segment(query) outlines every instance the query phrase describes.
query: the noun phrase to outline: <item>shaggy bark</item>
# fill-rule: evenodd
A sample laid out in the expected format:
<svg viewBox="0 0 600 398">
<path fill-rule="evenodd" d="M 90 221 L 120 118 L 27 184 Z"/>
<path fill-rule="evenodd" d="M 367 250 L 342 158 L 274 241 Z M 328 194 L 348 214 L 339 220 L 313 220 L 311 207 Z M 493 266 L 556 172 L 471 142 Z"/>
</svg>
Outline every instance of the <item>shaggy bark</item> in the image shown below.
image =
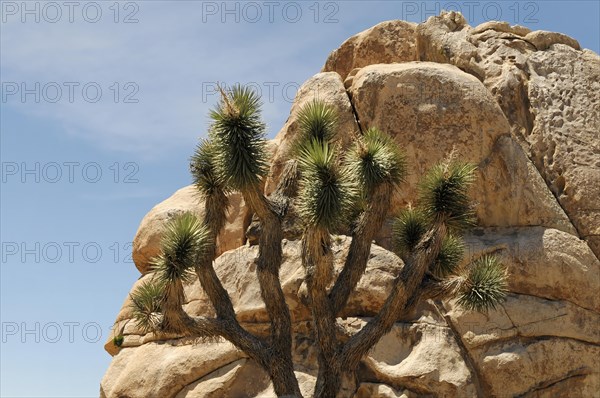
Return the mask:
<svg viewBox="0 0 600 398">
<path fill-rule="evenodd" d="M 184 302 L 184 294 L 182 282 L 180 280 L 176 280 L 167 284 L 165 287 L 164 296 L 161 307 L 161 311 L 163 315 L 161 326 L 164 330 L 174 333 L 184 333 L 186 329 L 186 324 L 185 324 L 182 306 Z"/>
<path fill-rule="evenodd" d="M 259 254 L 257 260 L 257 275 L 263 300 L 271 322 L 271 344 L 269 348 L 270 366 L 267 370 L 273 380 L 275 391 L 278 396 L 287 396 L 302 397 L 294 371 L 291 351 L 292 347 L 292 337 L 291 318 L 279 277 L 279 270 L 282 260 L 282 251 L 281 244 L 283 237 L 280 214 L 276 209 L 276 204 L 268 200 L 256 189 L 242 192 L 245 200 L 256 213 L 261 221 L 261 234 L 259 240 Z"/>
<path fill-rule="evenodd" d="M 217 317 L 212 332 L 225 338 L 260 364 L 268 373 L 273 381 L 275 392 L 279 396 L 302 397 L 294 372 L 291 351 L 291 320 L 279 278 L 279 269 L 282 259 L 281 243 L 282 237 L 280 217 L 272 204 L 254 188 L 244 193 L 244 198 L 260 217 L 263 229 L 259 243 L 259 255 L 257 259 L 257 274 L 261 289 L 261 293 L 271 320 L 271 341 L 267 342 L 253 335 L 241 327 L 235 316 L 235 312 L 229 296 L 218 277 L 212 264 L 215 254 L 215 247 L 202 255 L 198 260 L 195 270 L 202 287 L 215 309 Z M 206 198 L 204 223 L 211 228 L 211 237 L 214 242 L 225 221 L 225 198 Z M 197 322 L 192 324 L 188 323 L 188 331 L 193 327 L 197 332 L 202 325 Z"/>
<path fill-rule="evenodd" d="M 399 317 L 406 309 L 411 307 L 414 300 L 418 295 L 419 288 L 428 269 L 439 253 L 442 241 L 447 233 L 444 223 L 440 221 L 435 224 L 421 240 L 396 279 L 391 293 L 386 300 L 380 312 L 346 343 L 341 352 L 341 361 L 343 369 L 355 370 L 363 356 L 377 343 L 381 337 L 390 331 L 393 325 Z"/>
<path fill-rule="evenodd" d="M 391 196 L 391 190 L 388 185 L 382 184 L 370 195 L 368 206 L 361 216 L 358 223 L 353 232 L 351 245 L 342 271 L 336 281 L 329 296 L 326 290 L 331 278 L 333 267 L 333 259 L 330 249 L 330 234 L 314 231 L 306 234 L 303 246 L 303 259 L 306 265 L 306 278 L 316 337 L 320 348 L 319 359 L 319 370 L 314 396 L 318 398 L 335 397 L 341 386 L 342 366 L 340 359 L 340 345 L 336 338 L 336 316 L 344 307 L 351 293 L 354 289 L 365 271 L 370 253 L 372 240 L 384 222 Z"/>
<path fill-rule="evenodd" d="M 216 246 L 211 244 L 211 248 L 198 259 L 195 271 L 202 287 L 214 308 L 220 326 L 219 335 L 225 338 L 237 347 L 242 350 L 264 367 L 268 364 L 264 354 L 266 346 L 262 340 L 246 331 L 239 323 L 236 318 L 234 308 L 228 293 L 217 276 L 213 266 L 213 261 L 216 255 Z M 219 232 L 225 222 L 226 198 L 220 197 L 216 198 L 206 197 L 204 223 L 210 227 L 211 240 L 215 242 Z"/>
<path fill-rule="evenodd" d="M 227 93 L 219 87 L 223 99 L 211 114 L 210 141 L 202 141 L 192 159 L 192 173 L 205 201 L 203 227 L 187 214 L 181 223 L 173 223 L 173 240 L 167 240 L 167 249 L 194 251 L 194 258 L 184 256 L 166 264 L 168 273 L 161 275 L 160 285 L 146 284 L 137 296 L 135 305 L 144 328 L 202 338 L 223 337 L 256 361 L 270 375 L 276 396 L 302 398 L 295 374 L 292 353 L 292 323 L 279 275 L 282 260 L 282 222 L 301 182 L 306 194 L 299 213 L 307 224 L 302 241 L 302 261 L 307 289 L 306 305 L 310 308 L 318 354 L 319 369 L 314 394 L 315 398 L 335 398 L 340 391 L 344 372 L 353 373 L 369 350 L 404 316 L 422 300 L 452 293 L 468 300 L 467 294 L 477 295 L 468 305 L 484 307 L 502 296 L 501 270 L 490 262 L 478 264 L 479 268 L 465 269 L 449 278 L 438 279 L 431 273 L 445 237 L 447 225 L 466 227 L 471 213 L 465 189 L 472 183 L 474 166 L 460 163 L 452 164 L 453 155 L 449 155 L 448 162 L 437 165 L 424 180 L 423 213 L 413 219 L 400 219 L 399 239 L 411 248 L 418 241 L 395 280 L 390 293 L 377 315 L 355 334 L 338 324 L 337 319 L 367 268 L 373 240 L 384 224 L 395 189 L 405 173 L 405 161 L 391 138 L 375 128 L 370 128 L 357 138 L 357 145 L 343 163 L 336 160 L 340 154 L 332 141 L 336 128 L 337 117 L 333 108 L 318 100 L 306 105 L 297 116 L 299 129 L 291 155 L 300 157 L 285 162 L 276 190 L 266 198 L 261 185 L 267 169 L 264 135 L 265 126 L 260 119 L 260 100 L 251 90 L 238 85 Z M 247 206 L 259 219 L 258 255 L 255 260 L 257 281 L 270 323 L 270 335 L 263 338 L 248 332 L 238 322 L 232 302 L 214 269 L 217 237 L 225 225 L 228 200 L 226 192 L 229 188 L 239 190 Z M 357 196 L 355 183 L 363 186 L 366 205 L 352 232 L 352 239 L 342 271 L 329 292 L 333 279 L 334 263 L 329 228 L 352 207 Z M 183 283 L 189 280 L 187 271 L 192 265 L 203 289 L 215 310 L 216 318 L 190 317 L 183 309 L 185 298 Z M 454 261 L 451 241 L 445 261 L 438 262 L 447 265 Z M 307 174 L 300 180 L 300 169 Z"/>
<path fill-rule="evenodd" d="M 357 225 L 352 234 L 352 240 L 346 260 L 343 269 L 329 295 L 334 314 L 337 315 L 344 308 L 350 295 L 360 280 L 366 268 L 371 249 L 372 242 L 376 234 L 381 228 L 385 220 L 390 203 L 392 194 L 391 188 L 386 184 L 381 184 L 368 199 L 369 204 L 361 216 Z"/>
<path fill-rule="evenodd" d="M 314 397 L 334 397 L 341 387 L 341 370 L 337 356 L 338 343 L 336 336 L 336 322 L 335 315 L 327 294 L 327 288 L 333 276 L 333 254 L 331 250 L 331 238 L 328 231 L 317 228 L 309 228 L 304 235 L 302 249 L 302 258 L 306 274 L 306 281 L 316 340 L 318 344 L 319 352 L 318 360 L 319 364 L 319 372 L 315 389 Z"/>
<path fill-rule="evenodd" d="M 356 370 L 361 360 L 368 352 L 385 334 L 389 332 L 394 324 L 401 316 L 411 310 L 421 297 L 423 293 L 421 289 L 427 270 L 439 253 L 441 243 L 445 236 L 446 230 L 444 223 L 440 222 L 433 226 L 416 247 L 414 253 L 409 259 L 396 279 L 392 290 L 379 313 L 358 332 L 349 339 L 338 351 L 331 354 L 330 358 L 324 359 L 324 364 L 332 368 L 352 372 Z M 326 367 L 323 371 L 319 370 L 315 397 L 323 398 L 328 397 L 335 397 L 341 385 L 341 372 L 328 372 Z M 335 323 L 331 328 L 335 332 Z M 335 315 L 330 318 L 335 322 Z M 327 390 L 321 386 L 330 387 Z M 316 315 L 324 316 L 321 312 Z"/>
</svg>

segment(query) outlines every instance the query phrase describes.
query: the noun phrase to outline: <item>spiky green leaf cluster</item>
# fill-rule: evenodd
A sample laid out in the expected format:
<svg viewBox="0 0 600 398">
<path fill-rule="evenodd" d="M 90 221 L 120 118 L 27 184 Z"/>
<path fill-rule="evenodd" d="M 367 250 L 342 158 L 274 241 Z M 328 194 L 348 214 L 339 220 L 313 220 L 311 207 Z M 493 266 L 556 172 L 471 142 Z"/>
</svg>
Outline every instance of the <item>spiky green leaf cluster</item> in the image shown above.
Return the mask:
<svg viewBox="0 0 600 398">
<path fill-rule="evenodd" d="M 215 148 L 216 160 L 224 180 L 233 190 L 242 190 L 248 187 L 258 185 L 268 170 L 268 166 L 265 135 L 266 125 L 262 122 L 260 108 L 261 104 L 259 97 L 252 89 L 237 84 L 229 91 L 223 94 L 220 102 L 215 109 L 210 112 L 212 123 L 209 135 Z"/>
<path fill-rule="evenodd" d="M 336 161 L 334 152 L 329 144 L 314 139 L 303 148 L 298 159 L 302 174 L 298 205 L 299 213 L 306 225 L 327 229 L 333 231 L 343 223 L 353 206 L 357 193 L 356 185 L 352 180 L 346 169 L 339 167 Z"/>
<path fill-rule="evenodd" d="M 130 295 L 132 306 L 133 317 L 136 321 L 139 328 L 145 333 L 155 331 L 160 323 L 161 315 L 161 306 L 164 299 L 164 284 L 156 280 L 152 279 L 147 281 L 142 282 Z"/>
<path fill-rule="evenodd" d="M 395 142 L 386 134 L 375 128 L 370 128 L 365 132 L 363 136 L 359 137 L 354 148 L 347 156 L 347 163 L 350 171 L 361 184 L 365 193 L 371 193 L 373 189 L 381 184 L 388 184 L 395 189 L 403 181 L 406 174 L 406 161 L 404 156 Z"/>
<path fill-rule="evenodd" d="M 308 145 L 311 141 L 316 140 L 321 143 L 331 142 L 335 138 L 338 119 L 337 114 L 332 106 L 319 99 L 314 99 L 302 107 L 298 113 L 297 119 L 299 130 L 298 134 L 292 145 L 292 151 L 293 155 L 298 155 L 302 150 L 304 146 Z"/>
<path fill-rule="evenodd" d="M 394 248 L 400 256 L 406 259 L 416 246 L 427 230 L 429 221 L 426 215 L 420 209 L 411 207 L 403 210 L 395 219 L 392 227 Z"/>
<path fill-rule="evenodd" d="M 455 272 L 464 256 L 464 249 L 465 249 L 463 240 L 459 237 L 453 234 L 447 234 L 443 240 L 441 246 L 440 251 L 434 263 L 432 273 L 439 278 L 443 278 Z"/>
<path fill-rule="evenodd" d="M 484 312 L 490 309 L 495 309 L 497 305 L 505 299 L 507 292 L 507 270 L 494 255 L 486 255 L 476 260 L 462 272 L 462 282 L 458 291 L 458 304 L 464 308 L 477 311 Z"/>
<path fill-rule="evenodd" d="M 217 194 L 226 193 L 228 191 L 223 174 L 219 172 L 217 165 L 217 153 L 215 145 L 211 141 L 204 139 L 199 142 L 191 159 L 190 168 L 194 183 L 200 193 L 205 197 L 213 196 Z"/>
<path fill-rule="evenodd" d="M 167 224 L 161 242 L 161 253 L 152 261 L 157 279 L 164 283 L 171 283 L 176 281 L 189 282 L 195 275 L 191 272 L 196 263 L 198 256 L 204 253 L 208 249 L 212 243 L 207 227 L 192 213 L 186 212 L 176 217 Z"/>
<path fill-rule="evenodd" d="M 113 344 L 118 347 L 121 347 L 124 341 L 124 337 L 123 335 L 113 336 Z"/>
<path fill-rule="evenodd" d="M 451 160 L 447 160 L 434 166 L 424 177 L 421 185 L 419 203 L 431 220 L 440 219 L 444 221 L 448 227 L 460 231 L 473 225 L 475 219 L 473 207 L 467 191 L 474 180 L 475 166 L 471 164 Z"/>
</svg>

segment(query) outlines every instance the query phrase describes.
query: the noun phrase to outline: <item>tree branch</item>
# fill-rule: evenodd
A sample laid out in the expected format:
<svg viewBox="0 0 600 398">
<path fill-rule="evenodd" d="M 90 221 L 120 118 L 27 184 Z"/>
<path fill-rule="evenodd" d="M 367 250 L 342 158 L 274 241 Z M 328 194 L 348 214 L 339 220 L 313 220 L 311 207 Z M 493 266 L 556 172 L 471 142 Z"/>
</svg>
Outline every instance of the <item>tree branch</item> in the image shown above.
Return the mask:
<svg viewBox="0 0 600 398">
<path fill-rule="evenodd" d="M 365 271 L 370 254 L 372 242 L 377 232 L 381 229 L 388 211 L 392 194 L 391 187 L 387 184 L 383 183 L 378 186 L 375 191 L 368 199 L 368 204 L 366 209 L 361 215 L 358 224 L 352 234 L 352 239 L 343 269 L 333 287 L 329 296 L 334 314 L 337 315 L 345 306 L 350 295 L 360 280 Z"/>
<path fill-rule="evenodd" d="M 219 334 L 225 338 L 237 347 L 245 352 L 263 366 L 267 366 L 267 359 L 265 355 L 266 345 L 262 340 L 245 330 L 238 322 L 235 313 L 229 294 L 223 286 L 216 273 L 213 266 L 213 261 L 216 255 L 216 245 L 212 244 L 210 250 L 206 251 L 198 260 L 195 270 L 201 285 L 215 309 L 219 323 Z M 220 230 L 225 223 L 226 218 L 225 213 L 227 207 L 222 204 L 227 202 L 221 195 L 216 197 L 206 196 L 205 202 L 204 223 L 209 226 L 212 241 L 215 242 Z"/>
<path fill-rule="evenodd" d="M 211 338 L 212 337 L 222 337 L 225 326 L 223 321 L 219 319 L 215 318 L 199 317 L 190 317 L 189 315 L 184 319 L 187 325 L 187 329 L 191 332 L 190 336 L 195 337 Z"/>
<path fill-rule="evenodd" d="M 276 203 L 269 200 L 259 191 L 257 186 L 242 192 L 246 202 L 257 214 L 261 222 L 261 233 L 259 239 L 259 254 L 256 260 L 257 266 L 256 271 L 261 290 L 261 295 L 271 322 L 271 330 L 272 344 L 269 351 L 270 365 L 268 369 L 273 381 L 276 394 L 281 395 L 291 395 L 300 397 L 301 393 L 293 371 L 293 364 L 291 352 L 292 346 L 292 333 L 290 312 L 284 295 L 279 277 L 279 271 L 282 261 L 282 249 L 281 244 L 283 237 L 281 222 L 281 212 L 277 210 Z"/>
<path fill-rule="evenodd" d="M 315 389 L 314 398 L 335 396 L 340 387 L 341 370 L 337 356 L 338 343 L 336 336 L 336 318 L 327 295 L 327 288 L 333 276 L 333 254 L 331 250 L 331 238 L 329 232 L 320 228 L 307 228 L 302 241 L 302 260 L 306 273 L 306 281 L 310 307 L 315 328 L 316 340 L 319 346 L 319 372 Z"/>
<path fill-rule="evenodd" d="M 357 368 L 360 361 L 377 342 L 382 337 L 391 330 L 393 325 L 401 314 L 414 303 L 418 296 L 417 292 L 430 265 L 438 255 L 442 241 L 446 233 L 446 228 L 443 222 L 439 221 L 425 234 L 395 280 L 392 291 L 386 300 L 380 312 L 373 318 L 357 333 L 349 339 L 342 349 L 341 358 L 342 368 L 353 370 Z"/>
</svg>

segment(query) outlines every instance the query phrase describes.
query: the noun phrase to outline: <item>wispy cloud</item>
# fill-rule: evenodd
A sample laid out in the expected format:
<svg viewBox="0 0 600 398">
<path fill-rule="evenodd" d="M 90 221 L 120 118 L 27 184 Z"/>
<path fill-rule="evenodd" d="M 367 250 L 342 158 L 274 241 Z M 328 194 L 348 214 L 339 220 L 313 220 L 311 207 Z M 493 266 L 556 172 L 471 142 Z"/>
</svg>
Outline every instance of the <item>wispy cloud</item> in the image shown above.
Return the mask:
<svg viewBox="0 0 600 398">
<path fill-rule="evenodd" d="M 298 76 L 307 77 L 316 70 L 309 71 L 306 64 L 292 64 L 290 58 L 298 57 L 303 47 L 318 46 L 321 36 L 299 26 L 291 26 L 282 21 L 278 24 L 222 23 L 218 17 L 202 23 L 202 2 L 139 2 L 138 23 L 114 23 L 110 3 L 102 3 L 104 17 L 97 23 L 90 23 L 80 18 L 71 23 L 65 19 L 52 24 L 42 20 L 36 24 L 31 17 L 24 23 L 16 16 L 8 17 L 2 28 L 2 56 L 3 108 L 43 118 L 60 124 L 64 131 L 106 149 L 129 152 L 148 157 L 154 157 L 191 142 L 206 131 L 208 110 L 217 99 L 211 85 L 215 82 L 253 82 L 264 90 L 266 118 L 273 135 L 286 118 L 295 88 L 303 81 L 294 81 Z M 39 103 L 33 91 L 22 97 L 23 90 L 37 91 Z M 269 98 L 269 90 L 275 90 L 273 98 Z M 287 91 L 283 94 L 283 86 L 288 83 Z"/>
<path fill-rule="evenodd" d="M 130 2 L 77 2 L 73 24 L 68 19 L 68 11 L 62 2 L 48 2 L 62 7 L 62 17 L 55 23 L 48 22 L 43 14 L 39 23 L 33 21 L 34 16 L 25 14 L 26 22 L 22 22 L 22 9 L 13 14 L 4 12 L 0 42 L 2 53 L 1 67 L 3 84 L 25 83 L 30 90 L 37 81 L 43 98 L 36 104 L 31 93 L 21 102 L 19 92 L 2 99 L 3 110 L 16 111 L 58 124 L 68 134 L 86 140 L 101 148 L 135 154 L 148 159 L 171 154 L 173 149 L 192 146 L 198 136 L 205 134 L 207 125 L 206 114 L 218 97 L 210 85 L 218 82 L 256 83 L 265 98 L 264 115 L 273 136 L 287 118 L 295 88 L 322 67 L 328 53 L 349 36 L 385 19 L 400 18 L 423 19 L 438 9 L 419 3 L 419 12 L 409 12 L 402 1 L 288 2 L 134 1 Z M 597 45 L 597 26 L 586 34 L 579 32 L 580 27 L 569 23 L 562 15 L 567 12 L 580 18 L 589 17 L 582 6 L 566 8 L 551 2 L 541 6 L 533 29 L 572 30 Z M 96 24 L 83 19 L 82 8 L 89 3 L 101 4 L 102 17 Z M 50 85 L 44 93 L 44 84 L 55 82 L 62 87 L 62 98 L 54 104 L 49 101 L 55 93 Z M 102 97 L 95 103 L 87 102 L 82 90 L 87 83 L 93 83 L 86 93 L 93 98 L 97 87 L 102 90 Z M 8 3 L 22 7 L 44 7 L 45 2 L 3 1 L 2 8 Z M 63 84 L 77 82 L 72 103 L 68 100 L 69 88 Z M 469 19 L 473 25 L 485 21 L 480 12 Z M 502 15 L 512 23 L 525 23 L 520 20 L 511 20 L 508 7 Z M 137 19 L 138 23 L 122 23 L 127 16 Z M 119 13 L 115 24 L 115 4 L 119 4 Z M 296 10 L 299 6 L 301 18 L 295 22 Z"/>
</svg>

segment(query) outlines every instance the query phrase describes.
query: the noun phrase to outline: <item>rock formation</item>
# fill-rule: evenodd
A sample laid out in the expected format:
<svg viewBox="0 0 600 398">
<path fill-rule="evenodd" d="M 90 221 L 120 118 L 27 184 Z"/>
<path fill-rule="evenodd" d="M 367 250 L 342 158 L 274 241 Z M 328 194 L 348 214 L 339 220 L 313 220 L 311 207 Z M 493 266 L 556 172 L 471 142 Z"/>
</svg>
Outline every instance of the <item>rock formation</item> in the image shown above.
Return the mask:
<svg viewBox="0 0 600 398">
<path fill-rule="evenodd" d="M 273 142 L 273 164 L 264 189 L 269 193 L 277 181 L 290 144 L 297 131 L 297 109 L 315 96 L 334 105 L 340 117 L 340 146 L 373 125 L 390 134 L 406 152 L 411 173 L 389 212 L 390 216 L 415 199 L 415 186 L 421 174 L 454 147 L 459 156 L 479 165 L 478 188 L 472 193 L 478 204 L 478 227 L 467 236 L 468 256 L 495 252 L 510 269 L 510 292 L 507 301 L 495 311 L 484 314 L 465 312 L 451 302 L 425 302 L 409 318 L 400 320 L 363 361 L 356 380 L 345 380 L 344 397 L 560 397 L 600 397 L 600 82 L 600 58 L 567 36 L 493 21 L 471 28 L 459 13 L 448 12 L 419 24 L 390 20 L 351 37 L 328 57 L 322 72 L 309 79 L 299 91 L 286 123 Z M 132 319 L 127 297 L 112 332 L 125 338 L 118 348 L 111 337 L 104 347 L 114 358 L 101 383 L 101 397 L 274 397 L 267 375 L 244 354 L 225 341 L 196 342 L 174 336 L 167 340 L 140 333 Z M 233 194 L 229 222 L 219 239 L 220 254 L 214 267 L 231 296 L 241 324 L 256 334 L 267 333 L 268 321 L 252 265 L 258 249 L 246 243 L 245 231 L 252 219 L 240 197 Z M 294 356 L 300 387 L 307 398 L 315 382 L 317 363 L 308 310 L 299 299 L 303 280 L 298 237 L 290 233 L 285 243 L 281 279 L 294 324 Z M 379 309 L 402 262 L 389 253 L 389 227 L 376 238 L 368 268 L 343 315 L 346 328 L 354 331 Z M 150 258 L 157 253 L 161 230 L 167 220 L 183 210 L 203 211 L 191 187 L 185 187 L 151 210 L 142 221 L 134 242 L 133 260 L 143 275 L 135 285 L 146 279 Z M 193 315 L 211 314 L 213 310 L 198 283 L 186 286 L 186 310 Z M 350 239 L 340 235 L 336 242 L 337 270 L 341 267 Z"/>
</svg>

